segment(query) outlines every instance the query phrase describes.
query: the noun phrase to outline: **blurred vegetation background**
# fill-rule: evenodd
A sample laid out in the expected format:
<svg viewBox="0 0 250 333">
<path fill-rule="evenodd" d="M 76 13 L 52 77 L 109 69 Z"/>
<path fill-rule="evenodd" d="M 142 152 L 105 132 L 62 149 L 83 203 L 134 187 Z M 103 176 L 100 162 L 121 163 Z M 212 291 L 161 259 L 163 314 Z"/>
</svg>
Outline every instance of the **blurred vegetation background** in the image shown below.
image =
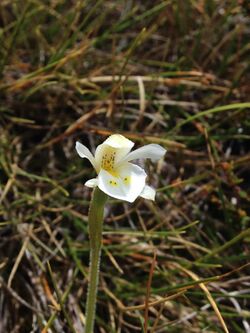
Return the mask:
<svg viewBox="0 0 250 333">
<path fill-rule="evenodd" d="M 77 157 L 74 146 L 77 139 L 92 149 L 112 133 L 120 133 L 136 142 L 136 147 L 151 142 L 159 143 L 168 149 L 165 159 L 156 165 L 146 162 L 149 183 L 158 189 L 156 203 L 138 199 L 133 205 L 110 199 L 106 210 L 96 329 L 98 333 L 161 332 L 250 332 L 249 206 L 250 158 L 250 99 L 249 72 L 250 46 L 250 5 L 248 0 L 185 0 L 153 1 L 1 0 L 0 7 L 0 279 L 0 332 L 79 332 L 83 332 L 89 253 L 87 230 L 87 217 L 91 190 L 82 185 L 95 174 L 88 162 Z"/>
</svg>

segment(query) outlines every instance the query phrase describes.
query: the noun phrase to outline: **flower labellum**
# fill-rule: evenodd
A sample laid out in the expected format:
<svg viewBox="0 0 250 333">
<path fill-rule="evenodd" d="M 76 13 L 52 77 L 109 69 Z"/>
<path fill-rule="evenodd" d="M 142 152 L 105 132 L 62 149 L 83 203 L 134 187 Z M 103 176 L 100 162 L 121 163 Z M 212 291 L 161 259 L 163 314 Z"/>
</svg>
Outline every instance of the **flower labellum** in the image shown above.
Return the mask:
<svg viewBox="0 0 250 333">
<path fill-rule="evenodd" d="M 94 155 L 90 152 L 88 148 L 79 142 L 76 142 L 76 148 L 77 152 L 81 158 L 87 158 L 96 170 L 98 177 L 89 180 L 84 184 L 89 187 L 94 187 L 98 186 L 103 192 L 112 197 L 130 202 L 132 202 L 139 196 L 151 200 L 155 200 L 155 190 L 146 184 L 146 173 L 142 168 L 129 162 L 135 159 L 148 158 L 153 160 L 157 160 L 164 156 L 166 150 L 158 144 L 148 144 L 131 152 L 134 143 L 120 134 L 114 134 L 109 137 L 101 144 L 97 148 Z"/>
</svg>

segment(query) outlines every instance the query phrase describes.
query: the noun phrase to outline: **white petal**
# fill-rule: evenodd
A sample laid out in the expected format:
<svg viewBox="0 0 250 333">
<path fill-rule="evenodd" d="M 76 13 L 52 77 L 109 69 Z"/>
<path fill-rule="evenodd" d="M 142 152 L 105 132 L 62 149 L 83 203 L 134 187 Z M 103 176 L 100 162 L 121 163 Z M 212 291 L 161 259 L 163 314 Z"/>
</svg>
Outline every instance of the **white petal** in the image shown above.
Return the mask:
<svg viewBox="0 0 250 333">
<path fill-rule="evenodd" d="M 156 192 L 155 189 L 154 189 L 151 187 L 147 185 L 146 184 L 140 195 L 142 197 L 149 200 L 153 200 L 153 201 L 155 200 L 155 196 Z"/>
<path fill-rule="evenodd" d="M 132 202 L 140 195 L 145 185 L 146 174 L 144 170 L 138 166 L 130 163 L 126 163 L 117 170 L 112 174 L 103 169 L 102 168 L 98 176 L 99 183 L 98 185 L 100 189 L 111 197 L 127 201 Z"/>
<path fill-rule="evenodd" d="M 96 164 L 95 159 L 93 155 L 88 148 L 79 142 L 76 142 L 75 149 L 76 147 L 77 152 L 81 158 L 87 158 L 91 163 L 96 170 Z"/>
<path fill-rule="evenodd" d="M 97 185 L 98 187 L 98 178 L 94 178 L 89 180 L 85 183 L 85 186 L 92 188 L 96 187 Z"/>
<path fill-rule="evenodd" d="M 134 145 L 134 143 L 128 139 L 123 136 L 118 134 L 114 134 L 109 137 L 101 144 L 97 147 L 95 154 L 95 159 L 98 171 L 98 173 L 101 168 L 102 159 L 105 154 L 109 155 L 115 152 L 115 164 L 117 163 L 127 155 L 130 151 Z"/>
<path fill-rule="evenodd" d="M 148 144 L 129 153 L 121 162 L 125 161 L 127 162 L 135 159 L 148 158 L 153 160 L 157 160 L 161 158 L 165 155 L 166 151 L 163 147 L 157 144 Z"/>
</svg>

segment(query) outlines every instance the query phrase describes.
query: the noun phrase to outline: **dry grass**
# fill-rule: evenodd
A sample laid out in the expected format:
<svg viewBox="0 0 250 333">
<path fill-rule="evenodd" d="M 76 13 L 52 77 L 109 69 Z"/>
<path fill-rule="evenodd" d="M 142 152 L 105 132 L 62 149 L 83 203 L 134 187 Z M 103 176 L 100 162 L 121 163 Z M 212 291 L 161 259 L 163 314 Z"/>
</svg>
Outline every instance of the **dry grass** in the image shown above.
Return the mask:
<svg viewBox="0 0 250 333">
<path fill-rule="evenodd" d="M 156 204 L 138 198 L 133 205 L 110 199 L 106 211 L 96 329 L 98 333 L 223 332 L 250 332 L 249 289 L 249 200 L 250 162 L 249 139 L 250 92 L 249 85 L 249 34 L 250 26 L 248 1 L 181 1 L 83 1 L 3 0 L 0 4 L 0 127 L 0 332 L 22 333 L 33 332 L 83 332 L 88 265 L 87 215 L 91 191 L 82 184 L 94 174 L 89 163 L 78 158 L 74 148 L 75 141 L 79 140 L 92 149 L 111 133 L 121 133 L 135 141 L 138 146 L 148 142 L 157 142 L 169 149 L 166 158 L 157 165 L 146 162 L 150 183 L 158 189 Z"/>
</svg>

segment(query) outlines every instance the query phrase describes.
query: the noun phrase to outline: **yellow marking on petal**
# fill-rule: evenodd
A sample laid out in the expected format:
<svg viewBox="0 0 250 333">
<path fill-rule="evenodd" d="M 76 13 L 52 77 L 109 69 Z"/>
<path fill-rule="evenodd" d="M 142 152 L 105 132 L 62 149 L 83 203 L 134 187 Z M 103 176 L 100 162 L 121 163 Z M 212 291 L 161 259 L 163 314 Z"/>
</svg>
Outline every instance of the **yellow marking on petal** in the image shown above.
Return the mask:
<svg viewBox="0 0 250 333">
<path fill-rule="evenodd" d="M 109 183 L 111 186 L 118 186 L 118 183 L 116 181 L 110 180 Z"/>
<path fill-rule="evenodd" d="M 106 148 L 104 153 L 102 157 L 101 164 L 101 168 L 105 170 L 111 174 L 112 176 L 117 177 L 118 177 L 118 173 L 116 172 L 114 167 L 115 163 L 116 153 L 116 149 L 111 147 L 107 147 L 109 148 Z"/>
<path fill-rule="evenodd" d="M 112 170 L 105 170 L 107 171 L 114 177 L 118 178 L 119 177 L 119 173 L 114 169 Z"/>
<path fill-rule="evenodd" d="M 123 177 L 123 183 L 127 185 L 129 185 L 131 182 L 131 177 L 130 176 L 127 176 Z"/>
</svg>

